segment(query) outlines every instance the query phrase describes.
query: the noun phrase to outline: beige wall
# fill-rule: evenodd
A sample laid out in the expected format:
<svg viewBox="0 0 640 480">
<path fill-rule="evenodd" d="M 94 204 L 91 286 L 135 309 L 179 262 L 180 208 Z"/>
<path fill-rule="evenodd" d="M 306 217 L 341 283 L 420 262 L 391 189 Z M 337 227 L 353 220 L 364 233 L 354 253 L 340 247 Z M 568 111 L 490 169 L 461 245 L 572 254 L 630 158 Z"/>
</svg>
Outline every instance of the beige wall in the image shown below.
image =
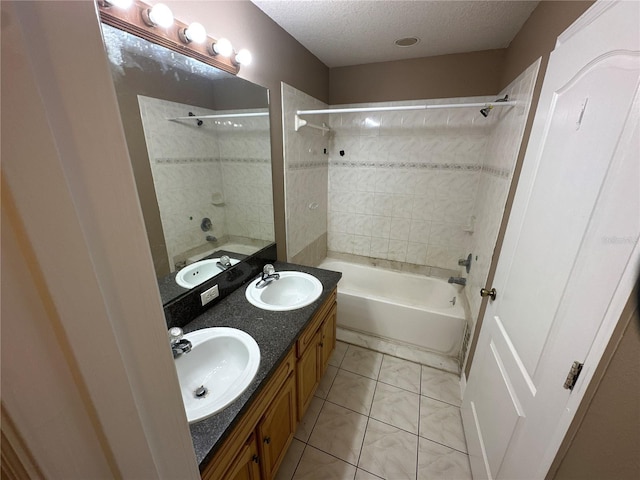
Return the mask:
<svg viewBox="0 0 640 480">
<path fill-rule="evenodd" d="M 505 52 L 503 68 L 500 83 L 501 88 L 507 85 L 540 56 L 543 57 L 539 75 L 540 79 L 544 77 L 550 53 L 554 48 L 558 36 L 595 2 L 591 1 L 548 1 L 541 1 L 524 24 Z"/>
<path fill-rule="evenodd" d="M 227 37 L 236 48 L 247 48 L 253 53 L 253 64 L 241 68 L 239 76 L 268 88 L 270 92 L 271 131 L 275 226 L 276 240 L 278 244 L 278 258 L 286 261 L 286 245 L 284 198 L 284 178 L 280 81 L 282 81 L 327 103 L 329 96 L 329 71 L 326 66 L 249 1 L 217 1 L 213 2 L 169 0 L 165 2 L 172 10 L 177 18 L 187 23 L 197 20 L 203 24 L 213 38 Z"/>
<path fill-rule="evenodd" d="M 492 95 L 500 90 L 500 81 L 505 50 L 499 49 L 465 53 L 334 68 L 330 69 L 330 93 L 329 102 L 332 106 L 337 104 L 443 98 Z"/>
</svg>

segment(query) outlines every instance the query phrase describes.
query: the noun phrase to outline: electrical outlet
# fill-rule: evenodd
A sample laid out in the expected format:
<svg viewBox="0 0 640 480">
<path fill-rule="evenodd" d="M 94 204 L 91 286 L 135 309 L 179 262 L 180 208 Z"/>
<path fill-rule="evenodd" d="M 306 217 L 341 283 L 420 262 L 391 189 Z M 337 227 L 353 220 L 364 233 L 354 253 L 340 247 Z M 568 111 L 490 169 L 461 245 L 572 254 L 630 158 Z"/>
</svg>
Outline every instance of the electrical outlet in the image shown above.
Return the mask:
<svg viewBox="0 0 640 480">
<path fill-rule="evenodd" d="M 210 302 L 219 296 L 219 292 L 218 285 L 216 285 L 202 293 L 201 294 L 201 300 L 202 306 L 203 306 Z"/>
</svg>

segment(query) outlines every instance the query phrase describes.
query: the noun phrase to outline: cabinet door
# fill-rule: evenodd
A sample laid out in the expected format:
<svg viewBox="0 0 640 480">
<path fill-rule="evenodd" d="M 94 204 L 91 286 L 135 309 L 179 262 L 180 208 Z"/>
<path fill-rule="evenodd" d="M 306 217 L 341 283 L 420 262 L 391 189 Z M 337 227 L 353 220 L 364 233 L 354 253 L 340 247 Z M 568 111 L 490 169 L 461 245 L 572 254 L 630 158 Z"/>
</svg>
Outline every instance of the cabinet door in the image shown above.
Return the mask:
<svg viewBox="0 0 640 480">
<path fill-rule="evenodd" d="M 274 399 L 258 426 L 258 440 L 260 444 L 263 479 L 267 480 L 273 478 L 290 444 L 296 429 L 296 411 L 295 378 L 292 374 Z"/>
<path fill-rule="evenodd" d="M 313 396 L 319 379 L 319 362 L 318 357 L 319 353 L 318 346 L 320 342 L 320 332 L 319 330 L 310 342 L 308 347 L 298 361 L 296 368 L 298 420 L 301 420 Z"/>
<path fill-rule="evenodd" d="M 330 357 L 335 348 L 336 340 L 336 318 L 337 306 L 335 303 L 327 316 L 320 330 L 321 334 L 320 344 L 321 350 L 319 372 L 319 379 L 323 376 Z"/>
<path fill-rule="evenodd" d="M 252 434 L 247 442 L 240 451 L 227 472 L 224 476 L 225 480 L 260 480 L 260 472 L 258 450 L 256 435 Z"/>
</svg>

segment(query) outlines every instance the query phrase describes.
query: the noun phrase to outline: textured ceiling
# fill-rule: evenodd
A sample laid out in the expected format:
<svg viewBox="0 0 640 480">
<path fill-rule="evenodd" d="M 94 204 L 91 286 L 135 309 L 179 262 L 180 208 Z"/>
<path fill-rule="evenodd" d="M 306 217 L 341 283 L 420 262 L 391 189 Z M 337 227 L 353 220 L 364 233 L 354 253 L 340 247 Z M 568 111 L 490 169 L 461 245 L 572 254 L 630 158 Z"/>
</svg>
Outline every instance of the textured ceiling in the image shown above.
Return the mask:
<svg viewBox="0 0 640 480">
<path fill-rule="evenodd" d="M 425 0 L 409 1 L 381 0 L 251 0 L 258 7 L 329 67 L 336 67 L 482 50 L 506 48 L 539 2 L 535 1 L 429 1 Z M 416 45 L 408 48 L 397 47 L 393 42 L 397 39 L 414 35 L 422 40 Z"/>
</svg>

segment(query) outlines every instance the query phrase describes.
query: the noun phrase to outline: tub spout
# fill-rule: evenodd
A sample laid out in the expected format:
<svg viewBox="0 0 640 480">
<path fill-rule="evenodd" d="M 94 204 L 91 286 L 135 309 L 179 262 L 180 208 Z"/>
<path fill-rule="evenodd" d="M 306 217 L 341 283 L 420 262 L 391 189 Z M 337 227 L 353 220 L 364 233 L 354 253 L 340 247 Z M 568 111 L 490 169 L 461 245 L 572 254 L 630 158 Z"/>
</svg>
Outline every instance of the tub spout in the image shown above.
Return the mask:
<svg viewBox="0 0 640 480">
<path fill-rule="evenodd" d="M 448 279 L 448 283 L 453 283 L 458 284 L 464 286 L 466 285 L 466 278 L 462 277 L 451 277 Z"/>
</svg>

